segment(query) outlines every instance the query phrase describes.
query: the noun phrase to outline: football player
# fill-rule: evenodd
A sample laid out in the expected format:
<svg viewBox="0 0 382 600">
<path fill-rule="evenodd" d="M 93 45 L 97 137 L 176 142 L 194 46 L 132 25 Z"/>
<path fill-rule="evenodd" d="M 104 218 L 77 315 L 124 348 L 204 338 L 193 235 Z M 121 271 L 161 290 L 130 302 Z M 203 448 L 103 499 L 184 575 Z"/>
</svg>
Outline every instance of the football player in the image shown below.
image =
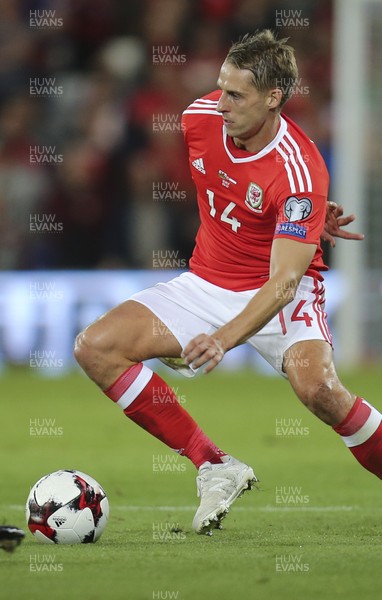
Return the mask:
<svg viewBox="0 0 382 600">
<path fill-rule="evenodd" d="M 213 370 L 231 348 L 247 342 L 257 350 L 281 376 L 288 379 L 298 398 L 320 419 L 340 435 L 357 460 L 368 470 L 382 479 L 382 435 L 381 414 L 365 400 L 346 389 L 337 376 L 333 362 L 332 342 L 325 312 L 324 271 L 320 236 L 334 244 L 333 235 L 361 240 L 361 234 L 347 234 L 340 229 L 355 217 L 342 218 L 342 208 L 327 202 L 329 178 L 324 162 L 315 144 L 282 110 L 291 95 L 298 75 L 294 52 L 286 39 L 276 39 L 270 30 L 265 30 L 245 37 L 231 47 L 218 75 L 217 90 L 195 101 L 185 110 L 182 121 L 192 175 L 196 186 L 200 223 L 189 271 L 170 281 L 139 292 L 92 324 L 78 336 L 75 351 L 77 360 L 88 375 L 129 418 L 180 454 L 189 458 L 198 470 L 197 483 L 200 505 L 192 522 L 195 532 L 210 534 L 226 514 L 236 498 L 257 480 L 252 468 L 216 446 L 177 400 L 173 390 L 143 362 L 156 356 L 188 377 L 200 369 L 207 373 Z M 244 392 L 257 400 L 260 411 L 263 398 L 256 398 L 256 389 Z M 211 410 L 219 412 L 219 398 L 211 398 Z"/>
</svg>

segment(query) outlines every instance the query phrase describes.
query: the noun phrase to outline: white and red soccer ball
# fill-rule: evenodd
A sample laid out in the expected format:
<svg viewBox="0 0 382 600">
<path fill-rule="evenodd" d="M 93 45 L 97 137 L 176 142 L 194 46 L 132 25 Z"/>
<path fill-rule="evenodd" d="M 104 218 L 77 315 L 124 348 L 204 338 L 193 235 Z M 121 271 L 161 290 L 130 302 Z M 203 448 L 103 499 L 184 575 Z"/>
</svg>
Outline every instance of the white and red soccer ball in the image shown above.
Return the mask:
<svg viewBox="0 0 382 600">
<path fill-rule="evenodd" d="M 97 541 L 104 530 L 109 516 L 109 506 L 107 497 L 103 489 L 97 481 L 88 475 L 76 470 L 60 470 L 44 476 L 32 487 L 26 503 L 26 518 L 28 527 L 34 536 L 41 542 L 46 543 L 67 544 L 90 543 Z"/>
</svg>

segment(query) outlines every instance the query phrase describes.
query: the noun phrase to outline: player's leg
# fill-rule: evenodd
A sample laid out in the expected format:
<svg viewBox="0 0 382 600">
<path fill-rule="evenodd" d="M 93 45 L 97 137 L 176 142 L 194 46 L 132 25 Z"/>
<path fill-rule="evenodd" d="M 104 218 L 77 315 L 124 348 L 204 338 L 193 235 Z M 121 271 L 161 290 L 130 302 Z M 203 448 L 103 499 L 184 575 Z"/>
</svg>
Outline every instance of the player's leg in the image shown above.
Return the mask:
<svg viewBox="0 0 382 600">
<path fill-rule="evenodd" d="M 307 340 L 293 344 L 284 354 L 283 367 L 295 392 L 301 401 L 319 418 L 327 424 L 333 426 L 341 422 L 347 416 L 355 401 L 356 397 L 347 390 L 339 380 L 334 365 L 332 356 L 333 352 L 331 346 L 324 340 Z"/>
<path fill-rule="evenodd" d="M 294 299 L 258 334 L 248 340 L 281 375 L 287 375 L 294 390 L 302 402 L 320 419 L 331 426 L 340 435 L 355 457 L 366 468 L 382 479 L 382 415 L 363 399 L 349 392 L 338 379 L 333 362 L 331 340 L 324 310 L 325 300 L 325 291 L 322 283 L 309 276 L 303 276 Z"/>
<path fill-rule="evenodd" d="M 345 388 L 337 376 L 333 362 L 331 346 L 327 342 L 320 340 L 307 340 L 296 343 L 287 350 L 284 355 L 284 369 L 295 392 L 299 398 L 316 416 L 329 425 L 340 435 L 356 459 L 367 469 L 382 479 L 382 414 L 363 399 L 354 395 Z"/>
<path fill-rule="evenodd" d="M 162 356 L 179 357 L 181 350 L 181 346 L 177 340 L 164 324 L 159 322 L 157 317 L 145 306 L 138 302 L 128 300 L 109 311 L 81 332 L 76 338 L 75 351 L 75 357 L 88 376 L 103 390 L 108 389 L 125 370 L 147 359 Z"/>
<path fill-rule="evenodd" d="M 180 344 L 168 328 L 143 304 L 133 301 L 126 301 L 100 318 L 78 335 L 75 347 L 76 359 L 87 374 L 103 390 L 106 395 L 118 405 L 129 418 L 173 449 L 192 460 L 197 468 L 206 461 L 212 463 L 219 462 L 225 454 L 208 438 L 188 413 L 179 403 L 174 392 L 163 379 L 141 362 L 147 359 L 160 356 L 179 357 L 181 349 Z"/>
<path fill-rule="evenodd" d="M 123 409 L 126 415 L 169 446 L 192 460 L 199 469 L 197 480 L 200 505 L 193 521 L 193 528 L 198 533 L 210 533 L 212 527 L 218 526 L 234 501 L 256 480 L 252 468 L 221 451 L 203 432 L 178 403 L 174 393 L 165 382 L 140 362 L 153 357 L 179 357 L 181 349 L 198 333 L 210 330 L 218 313 L 224 321 L 224 311 L 233 304 L 233 299 L 219 296 L 233 293 L 199 281 L 203 289 L 198 288 L 198 278 L 188 273 L 167 283 L 159 285 L 134 295 L 139 302 L 129 301 L 121 305 L 97 321 L 78 336 L 75 353 L 78 361 L 91 378 Z"/>
</svg>

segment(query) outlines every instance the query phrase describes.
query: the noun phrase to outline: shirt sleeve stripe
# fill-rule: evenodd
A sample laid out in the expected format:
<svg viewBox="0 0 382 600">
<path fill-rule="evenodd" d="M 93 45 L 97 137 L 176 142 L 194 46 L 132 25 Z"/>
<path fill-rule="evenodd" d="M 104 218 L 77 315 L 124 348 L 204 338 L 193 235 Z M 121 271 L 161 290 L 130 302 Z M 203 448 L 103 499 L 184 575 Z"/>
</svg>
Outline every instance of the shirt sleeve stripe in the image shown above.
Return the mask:
<svg viewBox="0 0 382 600">
<path fill-rule="evenodd" d="M 194 101 L 195 102 L 197 102 L 209 104 L 216 104 L 219 102 L 216 100 L 212 100 L 200 98 L 199 98 Z"/>
<path fill-rule="evenodd" d="M 288 157 L 285 153 L 281 148 L 279 144 L 276 149 L 282 157 L 284 160 L 284 166 L 286 170 L 292 194 L 296 194 L 296 188 L 291 168 L 288 161 Z"/>
<path fill-rule="evenodd" d="M 300 168 L 296 162 L 295 156 L 291 147 L 285 140 L 282 140 L 281 144 L 282 143 L 287 151 L 289 155 L 289 159 L 294 169 L 297 179 L 299 186 L 299 191 L 302 192 L 305 190 L 305 186 L 303 180 Z"/>
<path fill-rule="evenodd" d="M 188 109 L 184 111 L 183 114 L 210 114 L 220 116 L 222 115 L 218 112 L 213 110 L 203 109 Z"/>
<path fill-rule="evenodd" d="M 216 106 L 211 105 L 207 105 L 194 103 L 194 104 L 191 105 L 187 107 L 187 110 L 194 109 L 201 109 L 216 110 Z"/>
<path fill-rule="evenodd" d="M 310 175 L 309 170 L 306 163 L 303 159 L 300 148 L 288 131 L 287 131 L 285 135 L 285 136 L 290 142 L 294 148 L 295 149 L 297 158 L 304 172 L 306 179 L 308 188 L 307 190 L 308 192 L 312 192 L 312 181 Z"/>
</svg>

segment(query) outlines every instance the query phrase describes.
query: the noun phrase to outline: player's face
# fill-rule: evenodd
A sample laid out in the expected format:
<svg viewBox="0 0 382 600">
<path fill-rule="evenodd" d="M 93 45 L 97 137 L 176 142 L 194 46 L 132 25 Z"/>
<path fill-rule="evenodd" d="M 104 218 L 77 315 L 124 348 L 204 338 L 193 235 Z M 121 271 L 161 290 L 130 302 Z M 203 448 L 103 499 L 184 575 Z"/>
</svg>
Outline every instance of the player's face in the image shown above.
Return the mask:
<svg viewBox="0 0 382 600">
<path fill-rule="evenodd" d="M 228 62 L 223 62 L 217 83 L 222 91 L 216 110 L 222 113 L 223 121 L 228 134 L 244 143 L 253 138 L 261 131 L 269 119 L 274 120 L 274 113 L 269 112 L 272 108 L 276 108 L 279 102 L 277 95 L 278 90 L 272 90 L 265 92 L 259 92 L 255 87 L 252 81 L 252 72 L 246 69 L 239 69 Z"/>
</svg>

